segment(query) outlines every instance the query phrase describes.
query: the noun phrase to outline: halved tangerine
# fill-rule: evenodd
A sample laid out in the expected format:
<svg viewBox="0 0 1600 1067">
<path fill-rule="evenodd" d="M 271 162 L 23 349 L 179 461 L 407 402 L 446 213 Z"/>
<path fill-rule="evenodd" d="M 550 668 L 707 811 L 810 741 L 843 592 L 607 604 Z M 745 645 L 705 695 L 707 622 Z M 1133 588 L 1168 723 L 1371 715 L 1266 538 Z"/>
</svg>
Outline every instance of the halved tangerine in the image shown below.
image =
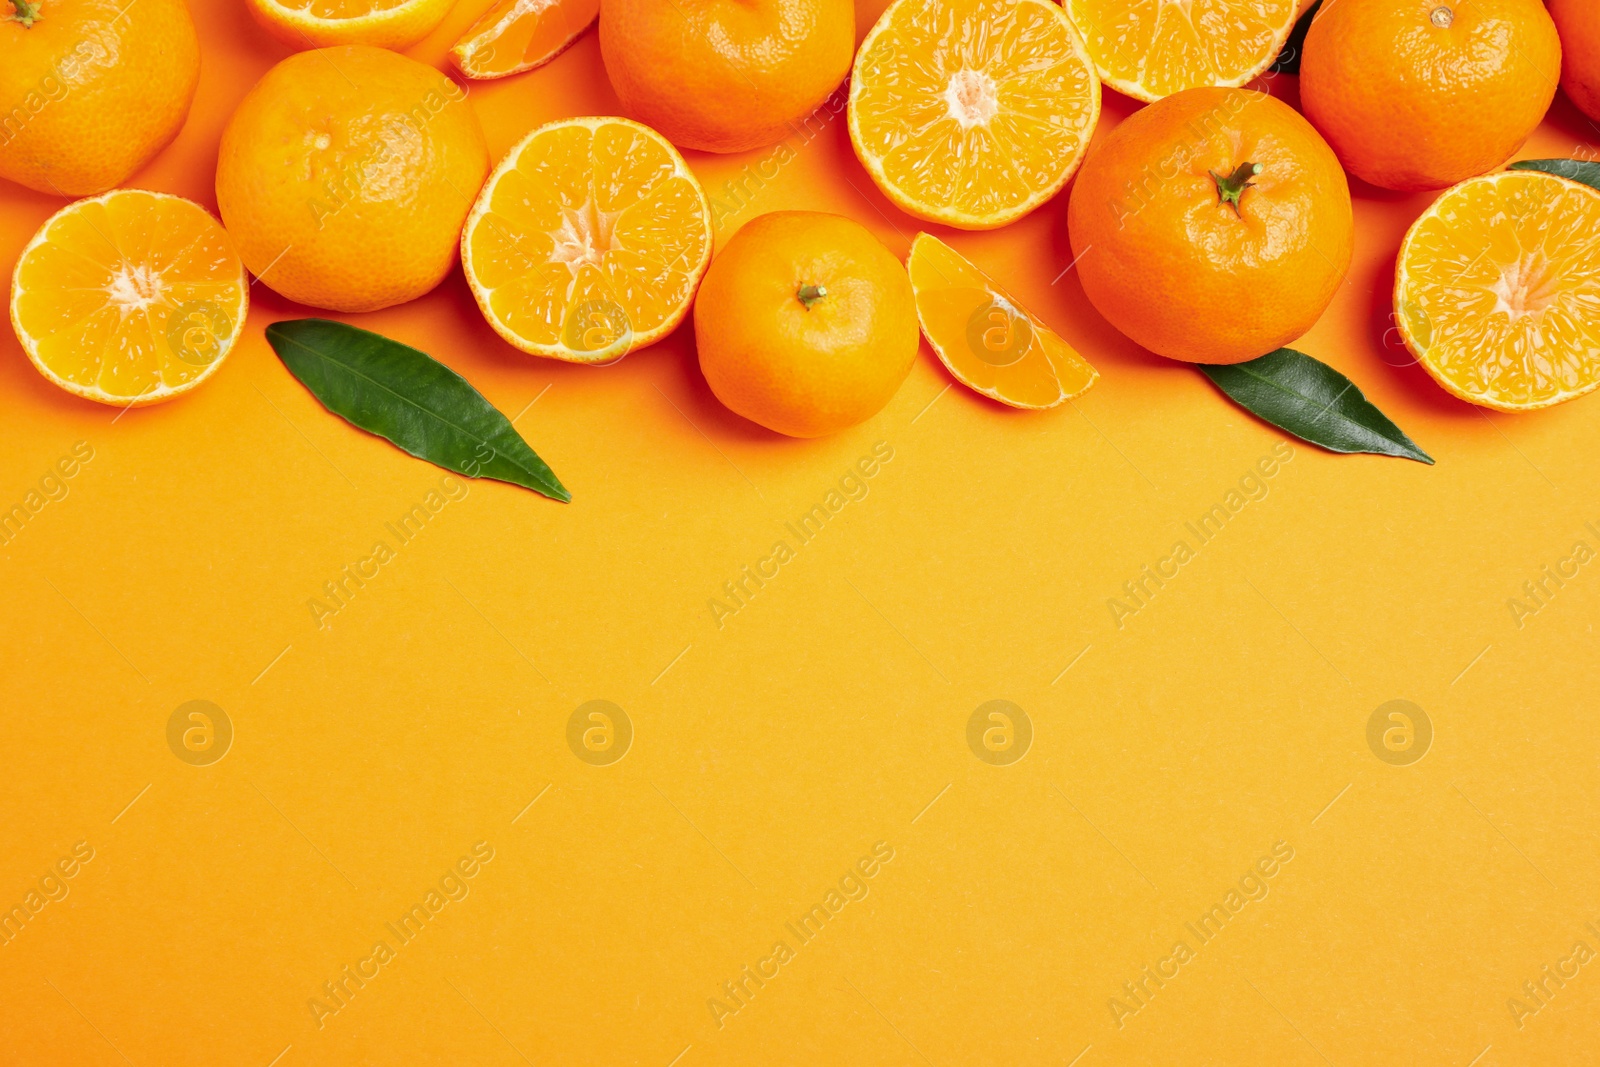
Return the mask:
<svg viewBox="0 0 1600 1067">
<path fill-rule="evenodd" d="M 968 229 L 989 229 L 1008 224 L 1035 209 L 1060 191 L 1081 160 L 1100 115 L 1100 86 L 1084 43 L 1057 4 L 1046 0 L 894 0 L 864 40 L 852 71 L 848 124 L 853 145 L 864 167 L 889 199 L 914 217 Z"/>
<path fill-rule="evenodd" d="M 927 233 L 919 233 L 912 243 L 908 264 L 918 317 L 925 338 L 952 375 L 969 388 L 1014 407 L 1036 409 L 1052 408 L 1087 391 L 1098 378 L 1098 372 L 1061 338 L 1033 316 L 990 277 L 943 242 Z"/>
<path fill-rule="evenodd" d="M 28 357 L 47 379 L 75 395 L 107 404 L 129 406 L 157 403 L 194 388 L 217 371 L 236 341 L 248 312 L 248 283 L 241 260 L 221 225 L 203 208 L 177 196 L 139 190 L 118 190 L 68 205 L 46 222 L 22 253 L 13 272 L 10 311 L 13 326 Z"/>
<path fill-rule="evenodd" d="M 532 354 L 585 363 L 610 362 L 660 339 L 682 322 L 709 262 L 713 239 L 709 205 L 701 187 L 678 152 L 658 132 L 623 118 L 576 118 L 556 121 L 536 129 L 511 150 L 489 178 L 466 223 L 461 243 L 465 275 L 489 324 L 513 346 Z"/>
<path fill-rule="evenodd" d="M 1302 0 L 1064 0 L 1066 12 L 1083 37 L 1103 83 L 1138 100 L 1151 102 L 1192 87 L 1241 87 L 1267 70 L 1280 53 L 1300 14 Z"/>
<path fill-rule="evenodd" d="M 1449 392 L 1469 402 L 1504 411 L 1532 410 L 1571 400 L 1600 386 L 1600 211 L 1600 190 L 1540 171 L 1514 170 L 1469 179 L 1445 192 L 1408 230 L 1397 263 L 1394 301 L 1400 336 L 1425 369 Z"/>
<path fill-rule="evenodd" d="M 451 60 L 465 76 L 475 79 L 495 79 L 537 68 L 553 59 L 573 43 L 598 17 L 600 0 L 499 0 L 450 49 Z"/>
</svg>

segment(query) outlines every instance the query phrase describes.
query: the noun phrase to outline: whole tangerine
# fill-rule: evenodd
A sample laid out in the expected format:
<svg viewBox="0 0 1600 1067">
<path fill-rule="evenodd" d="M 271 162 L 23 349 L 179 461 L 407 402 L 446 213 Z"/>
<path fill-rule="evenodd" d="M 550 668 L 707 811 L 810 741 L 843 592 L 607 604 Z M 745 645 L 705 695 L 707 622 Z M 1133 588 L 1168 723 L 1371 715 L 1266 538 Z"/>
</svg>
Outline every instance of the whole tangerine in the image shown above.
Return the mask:
<svg viewBox="0 0 1600 1067">
<path fill-rule="evenodd" d="M 353 312 L 370 311 L 415 299 L 439 285 L 457 260 L 461 229 L 490 168 L 484 134 L 460 87 L 433 68 L 393 52 L 363 45 L 295 53 L 268 72 L 242 101 L 222 136 L 216 182 L 219 211 L 247 267 L 266 285 L 288 298 L 314 307 Z"/>
<path fill-rule="evenodd" d="M 772 144 L 798 131 L 848 74 L 855 52 L 855 18 L 852 0 L 606 0 L 601 6 L 599 33 L 603 60 L 609 79 L 628 114 L 654 128 L 679 147 L 722 153 L 738 152 Z"/>
<path fill-rule="evenodd" d="M 0 23 L 0 176 L 41 192 L 74 197 L 99 194 L 118 186 L 175 139 L 187 118 L 198 81 L 200 61 L 198 34 L 183 0 L 26 0 L 6 4 Z"/>
<path fill-rule="evenodd" d="M 1600 121 L 1600 7 L 1591 0 L 1549 0 L 1548 9 L 1558 31 L 1562 48 L 1562 68 L 1560 84 L 1579 109 L 1590 118 Z"/>
<path fill-rule="evenodd" d="M 919 329 L 912 288 L 905 267 L 867 228 L 849 218 L 811 211 L 780 211 L 758 216 L 739 230 L 710 265 L 695 302 L 694 319 L 700 366 L 714 394 L 735 413 L 782 434 L 816 438 L 858 424 L 884 408 L 906 378 L 919 347 Z"/>
<path fill-rule="evenodd" d="M 1306 332 L 1318 320 L 1342 283 L 1352 255 L 1353 213 L 1347 182 L 1334 153 L 1309 123 L 1289 106 L 1261 92 L 1207 87 L 1182 91 L 1135 112 L 1088 154 L 1069 202 L 1068 223 L 1080 281 L 1091 302 L 1114 327 L 1145 348 L 1169 358 L 1196 363 L 1238 363 L 1271 352 Z"/>
<path fill-rule="evenodd" d="M 1494 169 L 1512 156 L 1543 118 L 1556 91 L 1562 58 L 1556 27 L 1542 0 L 1340 0 L 1322 5 L 1305 39 L 1300 78 L 1303 111 L 1333 147 L 1348 172 L 1376 186 L 1403 191 L 1437 189 Z"/>
</svg>

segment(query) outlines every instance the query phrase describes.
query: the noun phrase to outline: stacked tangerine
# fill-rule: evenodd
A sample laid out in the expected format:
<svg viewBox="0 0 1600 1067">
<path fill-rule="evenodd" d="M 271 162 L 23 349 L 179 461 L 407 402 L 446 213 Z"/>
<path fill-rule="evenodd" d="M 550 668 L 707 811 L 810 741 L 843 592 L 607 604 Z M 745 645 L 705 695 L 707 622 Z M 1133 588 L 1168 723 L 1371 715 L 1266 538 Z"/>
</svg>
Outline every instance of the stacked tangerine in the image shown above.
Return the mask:
<svg viewBox="0 0 1600 1067">
<path fill-rule="evenodd" d="M 796 132 L 848 76 L 848 135 L 862 166 L 893 208 L 926 223 L 973 231 L 1003 227 L 1050 203 L 1076 177 L 1065 213 L 1078 277 L 1093 307 L 1131 340 L 1162 356 L 1193 363 L 1241 363 L 1282 347 L 1311 329 L 1345 282 L 1354 244 L 1351 181 L 1406 192 L 1445 189 L 1405 235 L 1396 266 L 1395 321 L 1416 359 L 1451 393 L 1477 404 L 1518 411 L 1572 399 L 1600 382 L 1600 189 L 1541 170 L 1501 170 L 1543 118 L 1560 84 L 1579 108 L 1600 119 L 1600 11 L 1582 0 L 1339 0 L 1310 15 L 1303 0 L 1214 0 L 1203 13 L 1162 0 L 893 0 L 857 48 L 853 0 L 497 0 L 449 53 L 465 78 L 505 78 L 547 64 L 596 21 L 606 73 L 628 118 L 571 117 L 534 129 L 495 166 L 461 85 L 398 52 L 435 30 L 454 0 L 245 0 L 266 29 L 302 51 L 273 68 L 239 106 L 223 138 L 215 186 L 223 224 L 178 198 L 113 189 L 177 135 L 194 91 L 199 49 L 182 0 L 3 0 L 14 12 L 1 26 L 0 112 L 15 100 L 29 121 L 0 145 L 0 175 L 55 195 L 95 194 L 52 217 L 17 262 L 10 313 L 27 354 L 52 381 L 89 398 L 127 405 L 166 399 L 205 380 L 232 347 L 248 310 L 244 269 L 285 297 L 353 314 L 416 299 L 443 281 L 457 260 L 488 323 L 510 344 L 535 356 L 607 364 L 666 336 L 691 315 L 704 377 L 729 409 L 785 434 L 816 437 L 858 423 L 883 408 L 908 373 L 921 335 L 958 381 L 1007 405 L 1048 409 L 1089 389 L 1097 372 L 1004 287 L 934 234 L 917 234 L 904 265 L 858 222 L 813 212 L 780 212 L 748 222 L 714 258 L 710 205 L 679 149 L 742 153 Z M 1302 16 L 1306 19 L 1298 111 L 1260 88 Z M 1104 86 L 1143 105 L 1096 141 Z M 74 90 L 48 109 L 31 106 L 28 94 L 54 77 Z"/>
</svg>

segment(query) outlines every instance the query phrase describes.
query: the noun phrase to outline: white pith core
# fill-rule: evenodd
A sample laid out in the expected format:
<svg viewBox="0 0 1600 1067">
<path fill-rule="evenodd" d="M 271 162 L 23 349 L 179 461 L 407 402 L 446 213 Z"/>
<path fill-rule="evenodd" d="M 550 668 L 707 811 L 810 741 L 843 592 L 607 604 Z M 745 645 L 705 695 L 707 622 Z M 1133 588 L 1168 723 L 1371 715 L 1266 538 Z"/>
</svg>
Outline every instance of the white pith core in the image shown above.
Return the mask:
<svg viewBox="0 0 1600 1067">
<path fill-rule="evenodd" d="M 550 234 L 554 244 L 550 259 L 554 262 L 564 264 L 575 274 L 586 264 L 600 267 L 605 255 L 614 249 L 613 231 L 617 215 L 599 211 L 591 201 L 578 210 L 564 209 L 561 227 Z"/>
<path fill-rule="evenodd" d="M 1536 254 L 1527 254 L 1503 269 L 1500 278 L 1489 287 L 1496 297 L 1495 312 L 1505 313 L 1514 320 L 1541 313 L 1557 299 L 1559 292 L 1554 274 L 1542 257 Z"/>
<path fill-rule="evenodd" d="M 986 125 L 998 111 L 998 96 L 994 80 L 986 73 L 970 69 L 962 69 L 952 76 L 943 95 L 950 115 L 964 130 L 979 125 Z"/>
<path fill-rule="evenodd" d="M 144 309 L 163 300 L 164 286 L 161 276 L 144 265 L 131 266 L 124 264 L 116 272 L 106 290 L 110 303 L 118 308 L 124 315 Z"/>
</svg>

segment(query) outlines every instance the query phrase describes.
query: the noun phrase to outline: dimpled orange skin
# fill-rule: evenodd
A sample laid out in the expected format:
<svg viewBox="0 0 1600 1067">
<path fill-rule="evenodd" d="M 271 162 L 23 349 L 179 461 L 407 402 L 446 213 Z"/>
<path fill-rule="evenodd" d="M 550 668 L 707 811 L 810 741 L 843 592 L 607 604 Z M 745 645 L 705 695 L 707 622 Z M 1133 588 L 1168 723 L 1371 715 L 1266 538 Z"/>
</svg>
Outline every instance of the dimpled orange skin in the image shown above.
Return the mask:
<svg viewBox="0 0 1600 1067">
<path fill-rule="evenodd" d="M 1519 149 L 1544 116 L 1554 96 L 1561 67 L 1561 46 L 1554 23 L 1541 0 L 1339 0 L 1320 9 L 1306 37 L 1300 79 L 1303 111 L 1334 148 L 1349 173 L 1383 188 L 1406 191 L 1443 188 L 1498 167 Z"/>
<path fill-rule="evenodd" d="M 1550 0 L 1548 9 L 1557 28 L 1562 46 L 1562 63 L 1561 86 L 1573 101 L 1589 118 L 1600 121 L 1600 5 L 1593 0 Z"/>
<path fill-rule="evenodd" d="M 819 212 L 781 211 L 759 216 L 740 229 L 711 264 L 697 296 L 693 315 L 700 366 L 714 394 L 731 410 L 774 431 L 796 437 L 819 437 L 853 426 L 876 414 L 891 399 L 909 373 L 920 343 L 913 291 L 904 266 L 871 232 L 851 219 Z M 826 290 L 807 307 L 800 294 L 807 285 Z"/>
<path fill-rule="evenodd" d="M 601 6 L 599 35 L 604 63 L 613 87 L 629 115 L 654 128 L 680 147 L 722 153 L 738 152 L 775 143 L 791 133 L 842 83 L 854 58 L 855 18 L 851 0 L 607 0 Z"/>
<path fill-rule="evenodd" d="M 200 63 L 198 35 L 182 0 L 40 0 L 38 19 L 30 27 L 11 19 L 12 4 L 0 0 L 0 176 L 47 194 L 75 197 L 100 194 L 122 183 L 170 143 L 185 123 L 198 80 Z"/>
<path fill-rule="evenodd" d="M 1342 283 L 1352 255 L 1353 215 L 1347 181 L 1331 149 L 1305 119 L 1284 103 L 1262 93 L 1240 89 L 1198 88 L 1178 93 L 1136 111 L 1090 152 L 1079 172 L 1068 209 L 1069 232 L 1080 281 L 1092 303 L 1113 326 L 1143 347 L 1169 358 L 1196 363 L 1236 363 L 1262 356 L 1301 336 L 1317 321 Z M 1262 167 L 1240 195 L 1238 210 L 1223 201 L 1211 172 L 1227 176 L 1251 162 Z"/>
<path fill-rule="evenodd" d="M 222 137 L 216 183 L 219 211 L 247 267 L 267 286 L 291 299 L 314 307 L 353 312 L 370 311 L 416 299 L 440 283 L 457 260 L 461 228 L 490 167 L 484 134 L 461 89 L 438 71 L 397 53 L 362 45 L 293 54 L 267 73 L 240 104 Z"/>
</svg>

